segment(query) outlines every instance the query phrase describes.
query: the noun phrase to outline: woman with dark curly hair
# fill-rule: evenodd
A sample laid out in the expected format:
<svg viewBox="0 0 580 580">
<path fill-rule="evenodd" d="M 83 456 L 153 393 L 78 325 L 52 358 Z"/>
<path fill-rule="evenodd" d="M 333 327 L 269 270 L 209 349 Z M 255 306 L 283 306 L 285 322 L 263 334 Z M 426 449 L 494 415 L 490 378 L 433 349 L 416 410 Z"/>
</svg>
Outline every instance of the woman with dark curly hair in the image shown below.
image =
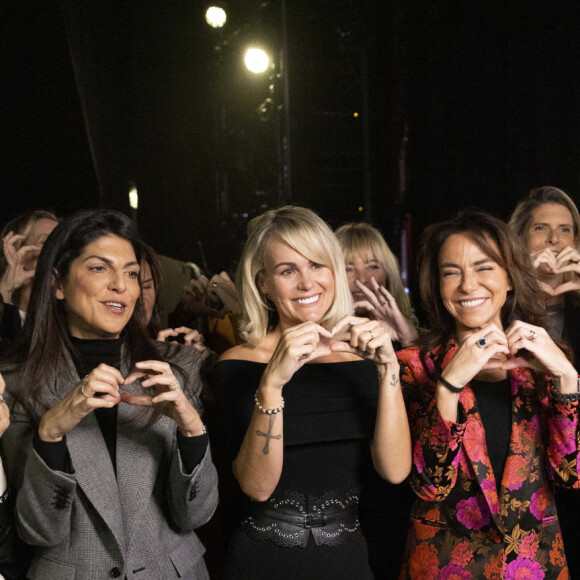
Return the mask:
<svg viewBox="0 0 580 580">
<path fill-rule="evenodd" d="M 413 449 L 412 485 L 418 497 L 413 508 L 402 578 L 568 578 L 568 573 L 553 493 L 554 478 L 568 487 L 580 487 L 575 465 L 579 456 L 578 421 L 578 375 L 568 359 L 543 328 L 543 301 L 525 248 L 504 223 L 483 212 L 474 209 L 426 229 L 421 252 L 420 275 L 421 296 L 430 319 L 430 330 L 423 335 L 419 346 L 401 351 L 402 379 L 410 421 Z"/>
</svg>

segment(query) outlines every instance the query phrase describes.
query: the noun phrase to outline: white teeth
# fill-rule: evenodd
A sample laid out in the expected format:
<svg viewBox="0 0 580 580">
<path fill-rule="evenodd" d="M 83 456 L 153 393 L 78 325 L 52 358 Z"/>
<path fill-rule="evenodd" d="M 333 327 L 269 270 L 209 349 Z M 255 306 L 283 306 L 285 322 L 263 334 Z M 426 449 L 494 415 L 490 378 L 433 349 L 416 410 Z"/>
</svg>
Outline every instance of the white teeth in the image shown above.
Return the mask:
<svg viewBox="0 0 580 580">
<path fill-rule="evenodd" d="M 107 302 L 106 304 L 113 307 L 120 309 L 123 308 L 123 305 L 119 303 L 111 302 Z"/>
<path fill-rule="evenodd" d="M 461 306 L 467 308 L 478 306 L 482 304 L 486 300 L 484 299 L 476 299 L 478 300 L 462 301 L 460 302 Z"/>
<path fill-rule="evenodd" d="M 308 298 L 303 299 L 299 299 L 297 300 L 299 304 L 311 304 L 317 301 L 320 295 L 315 295 L 315 296 Z"/>
</svg>

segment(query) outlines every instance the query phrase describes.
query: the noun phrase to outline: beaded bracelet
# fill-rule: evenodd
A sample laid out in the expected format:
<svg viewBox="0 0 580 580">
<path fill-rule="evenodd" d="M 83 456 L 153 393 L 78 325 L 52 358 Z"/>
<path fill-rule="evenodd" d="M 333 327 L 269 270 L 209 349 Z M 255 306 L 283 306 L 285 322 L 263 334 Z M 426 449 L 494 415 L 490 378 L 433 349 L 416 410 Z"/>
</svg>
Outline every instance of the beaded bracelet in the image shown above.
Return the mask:
<svg viewBox="0 0 580 580">
<path fill-rule="evenodd" d="M 446 388 L 450 391 L 456 394 L 460 393 L 463 391 L 463 387 L 459 388 L 454 386 L 441 376 L 440 375 L 438 379 L 445 388 Z"/>
<path fill-rule="evenodd" d="M 272 409 L 265 409 L 261 404 L 259 401 L 258 396 L 258 391 L 256 391 L 254 395 L 255 405 L 261 413 L 266 414 L 277 414 L 277 413 L 282 411 L 285 405 L 283 396 L 282 398 L 281 396 L 282 401 L 281 405 L 279 407 Z"/>
</svg>

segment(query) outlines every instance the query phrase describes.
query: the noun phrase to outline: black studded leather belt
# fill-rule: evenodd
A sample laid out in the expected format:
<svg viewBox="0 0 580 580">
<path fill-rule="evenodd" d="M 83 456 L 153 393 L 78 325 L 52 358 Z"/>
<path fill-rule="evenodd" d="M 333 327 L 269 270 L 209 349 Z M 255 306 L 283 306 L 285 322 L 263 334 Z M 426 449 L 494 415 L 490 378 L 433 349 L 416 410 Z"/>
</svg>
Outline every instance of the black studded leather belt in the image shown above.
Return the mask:
<svg viewBox="0 0 580 580">
<path fill-rule="evenodd" d="M 330 491 L 319 497 L 307 496 L 298 492 L 286 490 L 276 492 L 265 502 L 251 502 L 251 513 L 243 520 L 242 525 L 246 533 L 255 540 L 269 539 L 278 545 L 286 547 L 305 546 L 311 533 L 316 545 L 339 545 L 362 536 L 358 519 L 358 490 L 353 488 L 343 492 Z"/>
</svg>

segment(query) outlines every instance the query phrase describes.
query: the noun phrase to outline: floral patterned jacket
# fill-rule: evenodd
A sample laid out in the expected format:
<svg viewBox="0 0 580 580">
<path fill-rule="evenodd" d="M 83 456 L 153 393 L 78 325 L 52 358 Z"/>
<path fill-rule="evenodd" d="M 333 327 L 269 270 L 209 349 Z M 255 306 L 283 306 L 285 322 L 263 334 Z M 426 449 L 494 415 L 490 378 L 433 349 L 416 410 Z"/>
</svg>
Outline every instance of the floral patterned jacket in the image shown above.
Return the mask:
<svg viewBox="0 0 580 580">
<path fill-rule="evenodd" d="M 420 361 L 418 347 L 412 347 L 398 353 L 413 442 L 413 465 L 410 481 L 418 498 L 413 506 L 405 562 L 400 577 L 424 580 L 433 579 L 555 579 L 562 580 L 569 577 L 553 494 L 554 481 L 567 487 L 580 488 L 577 468 L 580 446 L 577 402 L 556 403 L 548 394 L 545 381 L 536 385 L 532 373 L 522 368 L 511 372 L 512 427 L 508 454 L 501 483 L 497 486 L 487 451 L 485 433 L 472 389 L 467 385 L 460 395 L 457 423 L 444 420 L 437 409 L 434 396 L 436 385 Z M 443 358 L 443 369 L 457 351 L 457 345 L 450 343 Z M 430 371 L 435 371 L 435 350 L 427 358 Z"/>
</svg>

